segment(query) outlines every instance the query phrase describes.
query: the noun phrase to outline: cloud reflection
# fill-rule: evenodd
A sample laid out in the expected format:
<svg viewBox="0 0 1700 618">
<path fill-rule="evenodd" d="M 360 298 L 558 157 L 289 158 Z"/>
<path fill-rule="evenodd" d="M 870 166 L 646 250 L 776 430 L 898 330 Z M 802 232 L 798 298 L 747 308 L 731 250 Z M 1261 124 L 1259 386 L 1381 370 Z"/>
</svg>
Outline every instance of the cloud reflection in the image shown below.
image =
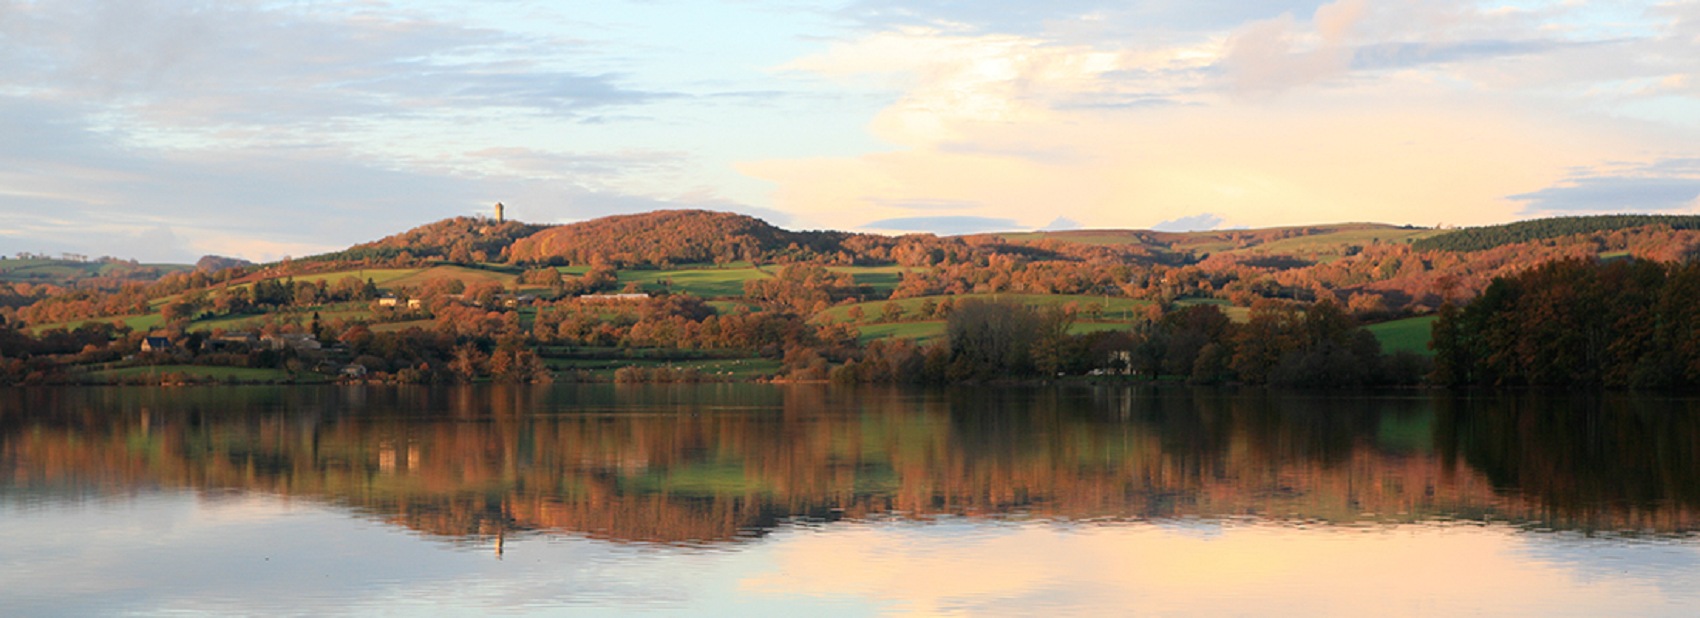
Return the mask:
<svg viewBox="0 0 1700 618">
<path fill-rule="evenodd" d="M 1146 523 L 1076 528 L 1042 524 L 979 527 L 968 535 L 945 532 L 926 524 L 838 527 L 821 534 L 787 536 L 775 550 L 777 568 L 745 578 L 743 588 L 753 594 L 787 597 L 862 598 L 886 602 L 900 615 L 1102 615 L 1106 613 L 1149 615 L 1612 615 L 1627 609 L 1677 615 L 1696 604 L 1693 584 L 1700 584 L 1700 573 L 1681 565 L 1700 557 L 1695 547 L 1616 546 L 1631 563 L 1654 551 L 1679 555 L 1678 565 L 1613 572 L 1530 559 L 1531 549 L 1552 544 L 1553 536 L 1522 534 L 1510 527 L 1411 525 L 1354 530 L 1262 525 L 1221 525 L 1218 534 L 1202 536 Z M 1590 552 L 1611 540 L 1591 541 Z"/>
</svg>

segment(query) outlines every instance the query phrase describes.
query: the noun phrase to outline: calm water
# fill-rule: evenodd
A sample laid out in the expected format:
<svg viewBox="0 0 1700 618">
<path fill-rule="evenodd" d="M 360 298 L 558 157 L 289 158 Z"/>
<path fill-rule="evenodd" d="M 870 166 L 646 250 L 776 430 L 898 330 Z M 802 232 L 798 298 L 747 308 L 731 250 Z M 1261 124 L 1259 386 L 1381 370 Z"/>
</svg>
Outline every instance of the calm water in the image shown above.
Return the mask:
<svg viewBox="0 0 1700 618">
<path fill-rule="evenodd" d="M 217 614 L 433 614 L 1004 615 L 1696 615 L 1700 609 L 1700 400 L 1620 396 L 1453 396 L 1418 393 L 1313 396 L 1174 388 L 979 389 L 920 391 L 717 385 L 696 387 L 47 389 L 0 391 L 0 615 Z"/>
</svg>

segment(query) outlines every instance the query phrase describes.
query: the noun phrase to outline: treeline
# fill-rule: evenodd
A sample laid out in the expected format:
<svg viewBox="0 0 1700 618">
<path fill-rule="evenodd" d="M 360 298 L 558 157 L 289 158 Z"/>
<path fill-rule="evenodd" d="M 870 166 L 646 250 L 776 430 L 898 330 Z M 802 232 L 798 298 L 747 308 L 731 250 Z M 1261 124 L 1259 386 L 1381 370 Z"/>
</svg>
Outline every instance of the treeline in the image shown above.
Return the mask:
<svg viewBox="0 0 1700 618">
<path fill-rule="evenodd" d="M 1678 230 L 1700 229 L 1700 215 L 1599 215 L 1550 218 L 1455 230 L 1413 242 L 1413 248 L 1422 251 L 1434 250 L 1467 252 L 1485 250 L 1505 245 L 1584 234 L 1655 225 L 1661 225 Z"/>
<path fill-rule="evenodd" d="M 1435 378 L 1438 383 L 1456 385 L 1670 388 L 1693 389 L 1700 384 L 1700 263 L 1665 263 L 1641 260 L 1597 261 L 1588 258 L 1551 262 L 1517 275 L 1497 279 L 1473 302 L 1462 308 L 1444 306 L 1434 328 Z"/>
<path fill-rule="evenodd" d="M 903 339 L 875 340 L 856 358 L 830 371 L 836 382 L 957 383 L 1057 377 L 1065 375 L 1133 375 L 1152 379 L 1168 377 L 1199 384 L 1239 383 L 1256 385 L 1338 387 L 1419 383 L 1429 370 L 1427 359 L 1409 352 L 1383 356 L 1379 342 L 1336 304 L 1328 301 L 1309 306 L 1265 300 L 1254 306 L 1248 323 L 1234 323 L 1215 305 L 1193 305 L 1168 314 L 1138 329 L 1074 335 L 1068 332 L 1074 316 L 1062 308 L 1036 309 L 1012 303 L 972 301 L 957 303 L 947 319 L 946 339 L 922 345 Z"/>
</svg>

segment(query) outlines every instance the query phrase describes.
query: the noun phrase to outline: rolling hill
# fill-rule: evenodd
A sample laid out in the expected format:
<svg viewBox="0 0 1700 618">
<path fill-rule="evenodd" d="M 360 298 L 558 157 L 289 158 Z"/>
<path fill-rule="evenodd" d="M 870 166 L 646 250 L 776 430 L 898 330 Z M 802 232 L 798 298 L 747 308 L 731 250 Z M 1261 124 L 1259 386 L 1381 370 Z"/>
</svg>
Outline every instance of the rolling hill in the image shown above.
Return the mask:
<svg viewBox="0 0 1700 618">
<path fill-rule="evenodd" d="M 788 254 L 799 257 L 833 251 L 848 234 L 840 232 L 792 232 L 771 225 L 760 219 L 739 214 L 696 210 L 667 210 L 641 214 L 612 216 L 546 229 L 515 242 L 510 252 L 510 259 L 519 262 L 564 264 L 588 264 L 598 260 L 620 266 L 655 266 L 692 263 L 718 263 L 771 260 Z"/>
</svg>

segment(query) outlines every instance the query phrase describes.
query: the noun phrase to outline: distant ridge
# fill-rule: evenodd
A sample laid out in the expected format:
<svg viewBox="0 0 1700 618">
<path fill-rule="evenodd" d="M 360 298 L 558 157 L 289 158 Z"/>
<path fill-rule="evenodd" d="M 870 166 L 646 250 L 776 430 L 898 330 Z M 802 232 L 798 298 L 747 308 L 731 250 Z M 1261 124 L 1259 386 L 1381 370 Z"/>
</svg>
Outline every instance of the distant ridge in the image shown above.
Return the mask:
<svg viewBox="0 0 1700 618">
<path fill-rule="evenodd" d="M 1700 229 L 1700 215 L 1631 215 L 1627 214 L 1545 218 L 1495 225 L 1454 230 L 1416 241 L 1412 248 L 1422 251 L 1435 250 L 1462 252 L 1487 250 L 1500 246 L 1588 233 L 1612 231 L 1654 225 L 1663 225 L 1680 230 Z"/>
</svg>

